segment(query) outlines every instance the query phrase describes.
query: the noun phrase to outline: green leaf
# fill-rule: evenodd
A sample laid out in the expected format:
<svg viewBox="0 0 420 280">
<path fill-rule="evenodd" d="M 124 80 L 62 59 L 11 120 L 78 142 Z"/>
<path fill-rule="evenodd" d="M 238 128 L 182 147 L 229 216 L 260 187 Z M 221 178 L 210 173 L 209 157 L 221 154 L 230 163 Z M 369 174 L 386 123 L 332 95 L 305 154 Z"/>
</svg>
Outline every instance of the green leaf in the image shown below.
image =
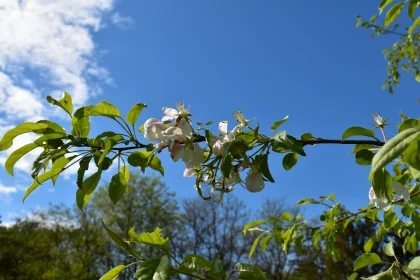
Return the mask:
<svg viewBox="0 0 420 280">
<path fill-rule="evenodd" d="M 375 146 L 370 144 L 356 144 L 351 153 L 352 154 L 354 154 L 361 150 L 367 150 L 375 148 Z"/>
<path fill-rule="evenodd" d="M 311 198 L 307 198 L 299 200 L 296 204 L 297 206 L 307 204 L 318 204 L 318 202 Z"/>
<path fill-rule="evenodd" d="M 228 178 L 230 177 L 231 171 L 233 169 L 233 165 L 232 163 L 233 159 L 231 155 L 224 156 L 221 164 L 220 170 L 223 176 L 223 177 Z"/>
<path fill-rule="evenodd" d="M 162 250 L 167 253 L 169 253 L 170 243 L 169 238 L 165 238 L 165 240 L 160 234 L 162 230 L 161 229 L 157 227 L 154 232 L 146 232 L 139 234 L 135 232 L 134 228 L 131 228 L 128 233 L 130 242 L 136 242 L 153 246 L 158 248 Z"/>
<path fill-rule="evenodd" d="M 50 96 L 47 96 L 46 98 L 48 102 L 59 107 L 60 107 L 70 115 L 71 118 L 73 109 L 72 99 L 70 95 L 66 92 L 65 91 L 62 97 L 59 101 L 56 100 Z"/>
<path fill-rule="evenodd" d="M 404 162 L 408 164 L 412 167 L 418 170 L 420 170 L 420 139 L 418 140 L 417 140 L 419 137 L 411 143 L 403 153 Z"/>
<path fill-rule="evenodd" d="M 90 198 L 97 186 L 100 180 L 102 172 L 102 170 L 98 170 L 98 171 L 83 181 L 82 186 L 82 188 L 78 188 L 77 192 L 76 193 L 76 203 L 80 210 L 83 211 L 83 207 L 87 204 Z"/>
<path fill-rule="evenodd" d="M 312 134 L 310 133 L 305 133 L 301 135 L 300 139 L 303 140 L 312 140 L 314 138 Z"/>
<path fill-rule="evenodd" d="M 275 130 L 282 124 L 288 120 L 289 116 L 287 116 L 281 120 L 277 121 L 274 123 L 273 124 L 271 127 L 271 129 L 274 131 Z"/>
<path fill-rule="evenodd" d="M 374 190 L 376 197 L 383 202 L 386 203 L 391 199 L 392 191 L 392 176 L 385 170 L 378 170 L 374 175 L 373 181 L 372 182 L 372 186 Z"/>
<path fill-rule="evenodd" d="M 148 162 L 148 166 L 153 169 L 159 172 L 160 172 L 161 175 L 164 176 L 164 168 L 161 163 L 161 161 L 156 154 L 153 154 L 149 160 Z"/>
<path fill-rule="evenodd" d="M 237 263 L 234 269 L 235 270 L 241 272 L 238 277 L 238 279 L 252 279 L 257 280 L 262 279 L 266 279 L 266 277 L 265 275 L 259 267 L 254 265 L 241 263 Z"/>
<path fill-rule="evenodd" d="M 289 170 L 295 166 L 298 160 L 298 155 L 295 153 L 289 153 L 285 155 L 282 162 L 283 167 L 285 170 Z"/>
<path fill-rule="evenodd" d="M 181 263 L 181 267 L 185 267 L 189 269 L 190 271 L 194 272 L 199 270 L 200 269 L 204 269 L 208 270 L 212 268 L 212 262 L 211 262 L 203 257 L 195 254 L 190 254 L 186 256 L 185 256 Z"/>
<path fill-rule="evenodd" d="M 292 216 L 289 212 L 285 212 L 281 215 L 281 219 L 284 220 L 288 221 L 292 221 Z"/>
<path fill-rule="evenodd" d="M 139 104 L 136 104 L 131 108 L 126 117 L 127 122 L 132 125 L 134 125 L 143 109 L 148 107 L 146 106 L 148 105 L 141 103 L 137 103 Z"/>
<path fill-rule="evenodd" d="M 67 158 L 63 156 L 55 160 L 51 168 L 51 170 L 56 170 L 61 172 L 67 164 L 77 157 L 77 155 L 76 155 L 68 158 Z M 55 184 L 59 174 L 55 175 L 57 176 L 52 177 L 52 180 L 54 186 Z"/>
<path fill-rule="evenodd" d="M 114 175 L 111 180 L 109 186 L 109 196 L 110 198 L 113 202 L 115 204 L 122 198 L 126 190 L 127 185 L 129 178 L 129 171 L 128 167 L 124 166 L 120 169 L 119 173 Z"/>
<path fill-rule="evenodd" d="M 167 255 L 164 255 L 161 259 L 158 266 L 157 265 L 156 271 L 153 276 L 153 280 L 169 280 L 170 278 L 170 265 L 169 260 Z"/>
<path fill-rule="evenodd" d="M 22 134 L 30 132 L 36 132 L 37 130 L 41 130 L 47 128 L 48 126 L 47 124 L 41 123 L 26 122 L 21 124 L 10 130 L 4 135 L 0 141 L 0 151 L 3 151 L 8 149 L 12 146 L 14 138 Z"/>
<path fill-rule="evenodd" d="M 160 257 L 154 257 L 146 260 L 145 260 L 137 270 L 134 276 L 134 279 L 139 280 L 152 280 L 158 266 L 159 266 L 161 259 Z"/>
<path fill-rule="evenodd" d="M 43 130 L 44 131 L 39 131 L 40 132 L 44 133 L 42 134 L 55 133 L 60 133 L 64 134 L 66 133 L 64 128 L 58 124 L 54 122 L 47 120 L 41 120 L 36 123 L 41 123 L 49 125 L 47 126 L 49 127 Z M 36 133 L 38 133 L 39 132 L 37 131 Z"/>
<path fill-rule="evenodd" d="M 104 149 L 98 161 L 98 167 L 101 168 L 102 168 L 102 164 L 105 158 L 110 152 L 112 148 L 113 147 L 118 144 L 118 142 L 122 140 L 124 138 L 120 135 L 118 134 L 113 136 L 107 137 L 104 141 Z"/>
<path fill-rule="evenodd" d="M 372 161 L 372 167 L 370 172 L 369 179 L 372 180 L 374 173 L 383 168 L 389 163 L 400 155 L 411 143 L 420 133 L 420 128 L 411 128 L 403 131 L 393 138 L 387 141 L 384 146 L 380 149 L 378 153 L 376 153 Z"/>
<path fill-rule="evenodd" d="M 353 273 L 353 275 L 352 273 L 348 279 L 349 280 L 356 280 L 358 275 L 358 273 Z"/>
<path fill-rule="evenodd" d="M 85 172 L 89 169 L 89 164 L 93 156 L 85 156 L 79 163 L 79 168 L 77 174 L 77 180 L 76 182 L 78 187 L 82 189 L 83 187 L 83 180 Z"/>
<path fill-rule="evenodd" d="M 23 203 L 25 200 L 29 195 L 31 193 L 40 185 L 46 181 L 50 179 L 55 176 L 61 172 L 61 170 L 51 170 L 53 171 L 48 171 L 36 177 L 34 181 L 31 186 L 27 189 L 25 194 L 23 198 Z"/>
<path fill-rule="evenodd" d="M 104 116 L 112 118 L 119 117 L 121 117 L 121 114 L 119 110 L 112 104 L 105 101 L 102 101 L 96 105 L 92 110 L 90 114 L 90 115 L 95 116 Z"/>
<path fill-rule="evenodd" d="M 416 256 L 418 257 L 416 257 L 410 261 L 410 262 L 407 267 L 408 272 L 409 271 L 416 270 L 420 270 L 420 257 Z"/>
<path fill-rule="evenodd" d="M 406 252 L 407 251 L 413 254 L 413 255 L 416 254 L 416 253 L 418 249 L 418 242 L 416 236 L 414 234 L 407 238 L 405 240 L 404 247 L 406 248 Z"/>
<path fill-rule="evenodd" d="M 355 136 L 365 136 L 373 138 L 375 138 L 375 134 L 373 130 L 368 129 L 361 127 L 349 127 L 342 135 L 342 140 Z"/>
<path fill-rule="evenodd" d="M 215 258 L 211 263 L 211 265 L 210 272 L 215 274 L 219 273 L 223 271 L 224 264 L 223 260 L 219 258 Z"/>
<path fill-rule="evenodd" d="M 400 273 L 398 268 L 394 264 L 386 271 L 370 277 L 366 278 L 362 277 L 361 279 L 368 280 L 389 280 L 402 279 L 402 275 Z"/>
<path fill-rule="evenodd" d="M 273 237 L 274 239 L 274 235 L 267 235 L 261 242 L 261 248 L 264 254 L 266 252 L 266 248 L 268 244 L 271 240 Z"/>
<path fill-rule="evenodd" d="M 124 265 L 118 265 L 101 277 L 100 280 L 112 280 L 116 279 L 116 277 L 127 267 Z"/>
<path fill-rule="evenodd" d="M 376 240 L 376 237 L 375 236 L 371 236 L 365 243 L 363 248 L 364 248 L 365 253 L 369 253 Z"/>
<path fill-rule="evenodd" d="M 258 220 L 251 222 L 245 225 L 243 230 L 242 232 L 244 237 L 246 235 L 247 231 L 251 228 L 255 227 L 262 224 L 266 224 L 267 223 L 263 220 Z"/>
<path fill-rule="evenodd" d="M 415 11 L 419 3 L 419 0 L 410 0 L 408 7 L 408 14 L 413 21 L 415 18 Z"/>
<path fill-rule="evenodd" d="M 357 270 L 363 267 L 376 264 L 381 263 L 381 259 L 380 258 L 377 254 L 373 253 L 364 253 L 356 259 L 354 266 L 354 270 Z"/>
<path fill-rule="evenodd" d="M 271 141 L 273 151 L 280 153 L 289 152 L 293 152 L 303 156 L 306 156 L 305 152 L 304 152 L 302 144 L 298 142 L 295 138 L 286 134 L 286 131 L 280 131 L 277 135 L 272 138 Z"/>
<path fill-rule="evenodd" d="M 411 26 L 408 30 L 408 33 L 411 34 L 413 33 L 416 28 L 420 27 L 420 17 L 418 17 Z M 420 72 L 418 72 L 417 74 L 416 72 L 415 78 L 419 83 L 420 81 Z"/>
<path fill-rule="evenodd" d="M 34 143 L 30 143 L 14 151 L 7 159 L 5 163 L 5 168 L 8 173 L 13 176 L 14 176 L 13 169 L 14 165 L 19 161 L 19 159 L 23 157 L 23 156 L 39 146 L 39 145 Z"/>
<path fill-rule="evenodd" d="M 388 244 L 387 242 L 386 245 L 384 247 L 384 251 L 385 255 L 392 257 L 396 256 L 395 255 L 394 249 L 393 247 L 393 243 L 391 240 Z"/>
<path fill-rule="evenodd" d="M 131 256 L 135 257 L 139 259 L 145 259 L 139 255 L 130 245 L 129 242 L 124 241 L 122 238 L 106 226 L 104 222 L 102 220 L 102 223 L 107 233 L 111 238 L 114 242 L 118 246 L 125 251 Z"/>
<path fill-rule="evenodd" d="M 95 106 L 85 106 L 76 110 L 72 119 L 72 134 L 79 137 L 88 137 L 90 130 L 90 121 L 89 117 L 94 107 Z"/>
<path fill-rule="evenodd" d="M 356 154 L 356 163 L 360 165 L 370 165 L 374 156 L 374 154 L 373 152 L 369 150 L 364 149 L 359 151 Z"/>
<path fill-rule="evenodd" d="M 269 169 L 268 160 L 268 154 L 264 154 L 259 157 L 259 168 L 263 176 L 271 182 L 273 183 L 275 182 L 273 177 L 272 177 L 271 173 Z"/>
<path fill-rule="evenodd" d="M 392 0 L 382 0 L 379 7 L 379 13 L 381 14 L 386 7 L 392 2 L 394 1 Z"/>
<path fill-rule="evenodd" d="M 253 244 L 249 253 L 248 259 L 250 260 L 254 252 L 258 245 L 260 238 L 261 240 L 262 235 L 258 236 L 254 241 Z"/>
<path fill-rule="evenodd" d="M 404 5 L 404 2 L 401 2 L 397 4 L 390 8 L 385 17 L 385 21 L 384 26 L 386 29 L 390 24 L 396 20 L 400 13 Z"/>
</svg>

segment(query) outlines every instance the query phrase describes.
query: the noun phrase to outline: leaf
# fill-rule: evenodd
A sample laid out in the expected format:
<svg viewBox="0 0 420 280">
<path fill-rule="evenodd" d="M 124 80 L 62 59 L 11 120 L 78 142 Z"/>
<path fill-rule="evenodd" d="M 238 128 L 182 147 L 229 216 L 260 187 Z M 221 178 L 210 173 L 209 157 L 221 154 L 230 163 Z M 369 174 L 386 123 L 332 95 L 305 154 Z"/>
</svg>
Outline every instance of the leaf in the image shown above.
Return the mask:
<svg viewBox="0 0 420 280">
<path fill-rule="evenodd" d="M 379 7 L 379 13 L 381 14 L 386 7 L 392 2 L 394 1 L 392 0 L 382 0 Z"/>
<path fill-rule="evenodd" d="M 157 227 L 154 232 L 146 232 L 139 234 L 135 232 L 134 228 L 131 228 L 128 233 L 130 242 L 136 242 L 153 246 L 158 248 L 162 250 L 167 253 L 169 253 L 170 243 L 169 238 L 163 238 L 160 234 L 162 230 L 161 229 Z"/>
<path fill-rule="evenodd" d="M 253 279 L 257 280 L 262 279 L 266 279 L 265 275 L 259 267 L 254 265 L 241 263 L 237 263 L 239 264 L 236 264 L 234 270 L 241 272 L 238 277 L 238 279 Z M 242 274 L 242 278 L 241 276 Z"/>
<path fill-rule="evenodd" d="M 403 158 L 405 163 L 409 164 L 412 167 L 418 170 L 420 170 L 420 139 L 417 138 L 417 139 L 412 142 L 403 153 Z"/>
<path fill-rule="evenodd" d="M 132 125 L 134 125 L 143 109 L 148 107 L 146 106 L 148 105 L 141 103 L 140 103 L 133 105 L 133 106 L 128 113 L 126 117 L 127 122 Z"/>
<path fill-rule="evenodd" d="M 273 177 L 272 177 L 271 173 L 269 169 L 268 160 L 268 154 L 263 154 L 258 158 L 260 163 L 259 168 L 263 176 L 269 180 L 269 181 L 273 183 L 275 182 Z"/>
<path fill-rule="evenodd" d="M 118 246 L 125 251 L 130 255 L 139 259 L 145 259 L 139 255 L 129 244 L 130 243 L 123 240 L 123 239 L 105 225 L 105 224 L 102 220 L 102 223 L 107 233 L 111 238 L 114 242 Z"/>
<path fill-rule="evenodd" d="M 386 203 L 391 199 L 392 191 L 392 176 L 385 170 L 380 170 L 374 174 L 374 177 L 372 182 L 372 186 L 374 190 L 376 197 L 383 202 Z"/>
<path fill-rule="evenodd" d="M 414 270 L 420 270 L 420 257 L 416 256 L 418 257 L 416 257 L 410 261 L 410 262 L 407 267 L 408 272 L 409 271 Z"/>
<path fill-rule="evenodd" d="M 389 163 L 400 155 L 419 134 L 420 136 L 420 128 L 409 128 L 398 134 L 393 138 L 387 141 L 384 146 L 380 149 L 378 153 L 376 153 L 372 160 L 372 165 L 371 170 L 368 178 L 372 181 L 374 173 L 383 168 Z"/>
<path fill-rule="evenodd" d="M 393 22 L 396 20 L 400 13 L 405 3 L 403 2 L 401 2 L 397 4 L 390 8 L 385 17 L 385 21 L 384 26 L 386 28 Z"/>
<path fill-rule="evenodd" d="M 120 135 L 118 134 L 113 136 L 107 137 L 104 141 L 104 149 L 98 161 L 98 167 L 101 168 L 102 168 L 102 164 L 105 158 L 110 152 L 112 148 L 113 147 L 118 144 L 118 142 L 122 140 L 124 138 Z"/>
<path fill-rule="evenodd" d="M 282 162 L 283 167 L 285 170 L 289 170 L 296 165 L 296 164 L 298 160 L 298 155 L 295 153 L 289 153 L 285 155 Z"/>
<path fill-rule="evenodd" d="M 170 278 L 170 265 L 169 260 L 167 255 L 164 255 L 161 259 L 158 266 L 157 265 L 156 271 L 153 276 L 153 280 L 169 280 Z"/>
<path fill-rule="evenodd" d="M 267 235 L 261 242 L 261 248 L 264 254 L 266 252 L 266 248 L 268 244 L 271 240 L 273 237 L 274 239 L 274 235 Z"/>
<path fill-rule="evenodd" d="M 149 160 L 148 162 L 148 166 L 153 169 L 161 173 L 162 176 L 164 176 L 164 168 L 161 163 L 161 161 L 156 154 L 153 154 Z"/>
<path fill-rule="evenodd" d="M 76 182 L 78 187 L 82 189 L 83 187 L 83 180 L 85 172 L 89 169 L 89 164 L 93 156 L 85 156 L 79 163 L 79 168 L 77 174 L 77 180 Z"/>
<path fill-rule="evenodd" d="M 398 268 L 397 268 L 394 263 L 389 269 L 384 272 L 378 274 L 367 278 L 362 277 L 361 279 L 368 280 L 387 280 L 402 279 L 402 277 L 400 273 Z"/>
<path fill-rule="evenodd" d="M 61 170 L 51 170 L 53 171 L 48 171 L 36 177 L 34 181 L 31 186 L 27 189 L 25 194 L 23 198 L 23 203 L 25 200 L 29 195 L 31 193 L 40 185 L 46 181 L 50 179 L 55 176 L 61 172 Z"/>
<path fill-rule="evenodd" d="M 41 130 L 47 128 L 48 126 L 47 124 L 41 123 L 26 122 L 21 124 L 10 130 L 4 135 L 0 141 L 0 151 L 3 151 L 8 149 L 12 146 L 14 138 L 22 134 L 30 132 L 36 132 L 37 130 Z"/>
<path fill-rule="evenodd" d="M 116 277 L 127 267 L 124 265 L 118 265 L 101 277 L 100 280 L 112 280 L 116 279 Z"/>
<path fill-rule="evenodd" d="M 233 169 L 233 165 L 232 163 L 233 159 L 231 155 L 227 154 L 228 155 L 224 156 L 221 164 L 220 170 L 223 176 L 223 177 L 228 178 L 230 177 L 231 171 Z"/>
<path fill-rule="evenodd" d="M 127 185 L 129 178 L 129 171 L 128 167 L 124 166 L 120 169 L 119 173 L 114 175 L 111 180 L 109 186 L 109 196 L 110 198 L 113 202 L 115 204 L 122 198 L 126 190 Z"/>
<path fill-rule="evenodd" d="M 146 260 L 145 260 L 137 270 L 134 276 L 134 279 L 141 280 L 152 280 L 158 266 L 159 266 L 161 259 L 160 257 L 154 257 Z"/>
<path fill-rule="evenodd" d="M 405 240 L 404 247 L 406 247 L 406 250 L 414 255 L 417 252 L 418 248 L 418 242 L 416 237 L 414 234 L 407 238 Z"/>
<path fill-rule="evenodd" d="M 273 151 L 280 153 L 288 152 L 292 152 L 297 153 L 303 156 L 306 156 L 305 152 L 304 152 L 302 144 L 298 142 L 295 138 L 286 134 L 286 131 L 280 131 L 277 135 L 272 138 L 271 141 Z"/>
<path fill-rule="evenodd" d="M 377 148 L 376 146 L 369 144 L 356 144 L 351 153 L 352 154 L 354 154 L 361 150 L 367 150 L 375 148 Z"/>
<path fill-rule="evenodd" d="M 311 198 L 307 198 L 299 200 L 296 204 L 298 206 L 306 204 L 318 204 L 318 202 Z"/>
<path fill-rule="evenodd" d="M 413 33 L 416 28 L 420 27 L 420 17 L 418 17 L 411 26 L 408 30 L 408 33 L 411 34 Z M 419 83 L 420 81 L 420 72 L 418 72 L 417 74 L 416 72 L 415 78 Z"/>
<path fill-rule="evenodd" d="M 46 98 L 48 102 L 59 107 L 60 107 L 70 115 L 71 118 L 73 109 L 72 99 L 70 95 L 66 92 L 64 92 L 62 98 L 58 101 L 48 95 Z"/>
<path fill-rule="evenodd" d="M 5 168 L 8 173 L 13 176 L 14 176 L 13 169 L 14 165 L 19 161 L 19 159 L 23 157 L 23 156 L 39 146 L 39 145 L 34 143 L 30 143 L 14 151 L 7 159 L 5 163 Z"/>
<path fill-rule="evenodd" d="M 361 127 L 349 127 L 342 135 L 342 140 L 355 136 L 365 136 L 373 138 L 375 138 L 375 134 L 373 130 L 368 129 Z"/>
<path fill-rule="evenodd" d="M 271 127 L 271 129 L 274 131 L 275 130 L 282 124 L 288 120 L 289 116 L 287 116 L 281 120 L 277 121 L 274 123 L 273 124 Z"/>
<path fill-rule="evenodd" d="M 186 256 L 185 256 L 181 263 L 181 267 L 185 267 L 189 269 L 191 271 L 198 271 L 198 269 L 204 269 L 208 270 L 212 268 L 212 262 L 199 255 L 194 254 L 190 254 Z M 222 267 L 223 269 L 223 264 Z"/>
<path fill-rule="evenodd" d="M 353 275 L 352 273 L 348 279 L 349 280 L 356 280 L 358 275 L 358 273 L 353 273 Z"/>
<path fill-rule="evenodd" d="M 376 237 L 375 236 L 371 236 L 365 243 L 363 248 L 365 253 L 369 253 L 376 240 Z"/>
<path fill-rule="evenodd" d="M 267 223 L 263 220 L 258 220 L 251 222 L 245 225 L 243 230 L 242 232 L 244 237 L 246 235 L 247 231 L 251 228 L 255 227 L 262 224 L 266 224 Z"/>
<path fill-rule="evenodd" d="M 98 171 L 83 181 L 82 186 L 82 188 L 79 188 L 76 193 L 76 201 L 77 205 L 81 211 L 83 211 L 83 207 L 87 204 L 90 198 L 90 197 L 96 188 L 100 180 L 102 172 L 102 170 L 98 170 Z"/>
<path fill-rule="evenodd" d="M 288 221 L 292 221 L 292 216 L 289 212 L 285 212 L 281 215 L 281 219 L 284 220 Z"/>
<path fill-rule="evenodd" d="M 359 151 L 356 154 L 356 163 L 360 165 L 370 165 L 374 156 L 374 154 L 373 152 L 369 150 L 364 149 Z"/>
<path fill-rule="evenodd" d="M 415 18 L 415 11 L 419 3 L 419 0 L 410 0 L 408 7 L 408 14 L 413 21 Z"/>
<path fill-rule="evenodd" d="M 219 273 L 223 271 L 224 264 L 223 260 L 219 258 L 215 258 L 211 263 L 210 273 L 215 273 L 215 274 Z"/>
<path fill-rule="evenodd" d="M 386 245 L 384 247 L 384 251 L 385 255 L 392 257 L 396 256 L 395 255 L 394 249 L 393 247 L 393 243 L 391 240 L 388 244 L 387 242 Z"/>
<path fill-rule="evenodd" d="M 312 140 L 314 138 L 312 134 L 310 133 L 305 133 L 301 135 L 300 139 L 303 140 Z"/>
<path fill-rule="evenodd" d="M 56 170 L 61 172 L 69 162 L 70 162 L 77 157 L 76 155 L 68 158 L 67 158 L 63 156 L 55 160 L 51 168 L 51 170 Z M 52 177 L 52 180 L 54 186 L 55 184 L 59 174 L 55 175 L 57 176 Z"/>
<path fill-rule="evenodd" d="M 90 114 L 92 116 L 104 116 L 112 118 L 119 117 L 121 117 L 121 114 L 119 110 L 112 104 L 105 101 L 102 101 L 96 105 L 92 110 Z"/>
<path fill-rule="evenodd" d="M 254 252 L 258 245 L 260 238 L 261 240 L 262 235 L 258 236 L 254 241 L 253 244 L 249 253 L 248 259 L 250 260 Z"/>
<path fill-rule="evenodd" d="M 354 266 L 354 270 L 357 270 L 363 267 L 376 264 L 381 263 L 381 259 L 380 258 L 377 254 L 373 253 L 364 253 L 356 259 Z"/>
<path fill-rule="evenodd" d="M 90 121 L 89 117 L 94 107 L 95 106 L 85 106 L 76 110 L 72 119 L 72 134 L 79 137 L 88 137 L 90 130 Z"/>
</svg>

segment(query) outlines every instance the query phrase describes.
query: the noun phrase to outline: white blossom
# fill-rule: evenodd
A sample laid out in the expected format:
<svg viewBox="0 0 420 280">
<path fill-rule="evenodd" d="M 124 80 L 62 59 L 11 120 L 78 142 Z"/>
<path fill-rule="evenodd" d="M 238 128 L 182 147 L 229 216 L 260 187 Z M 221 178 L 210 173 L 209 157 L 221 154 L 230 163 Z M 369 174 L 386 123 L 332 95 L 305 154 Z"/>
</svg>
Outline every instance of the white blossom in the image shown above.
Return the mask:
<svg viewBox="0 0 420 280">
<path fill-rule="evenodd" d="M 371 187 L 369 193 L 369 198 L 371 202 L 375 204 L 375 206 L 379 208 L 380 210 L 387 211 L 391 208 L 392 204 L 391 202 L 385 203 L 377 198 L 375 193 L 373 187 Z M 397 182 L 392 182 L 392 187 L 395 193 L 405 200 L 410 201 L 410 195 L 408 191 L 401 183 Z"/>
<path fill-rule="evenodd" d="M 168 127 L 167 125 L 163 124 L 160 120 L 152 118 L 146 121 L 144 125 L 144 135 L 145 139 L 152 141 L 157 140 L 164 140 L 165 138 L 164 134 L 163 133 Z"/>
<path fill-rule="evenodd" d="M 245 183 L 247 190 L 251 192 L 258 192 L 264 189 L 265 184 L 263 178 L 256 165 L 252 165 L 250 170 L 246 178 Z"/>
</svg>

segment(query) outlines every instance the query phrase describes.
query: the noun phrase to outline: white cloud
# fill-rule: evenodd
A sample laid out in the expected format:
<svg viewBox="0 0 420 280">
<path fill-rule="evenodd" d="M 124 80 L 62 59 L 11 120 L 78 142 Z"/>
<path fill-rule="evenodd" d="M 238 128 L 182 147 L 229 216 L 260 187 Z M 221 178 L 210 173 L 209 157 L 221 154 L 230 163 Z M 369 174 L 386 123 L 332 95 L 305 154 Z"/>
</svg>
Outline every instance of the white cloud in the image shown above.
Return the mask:
<svg viewBox="0 0 420 280">
<path fill-rule="evenodd" d="M 89 98 L 100 93 L 102 84 L 111 84 L 112 80 L 107 70 L 99 64 L 98 59 L 100 52 L 93 39 L 93 33 L 104 27 L 106 18 L 117 25 L 133 24 L 133 20 L 114 12 L 110 17 L 115 0 L 0 0 L 0 133 L 0 137 L 8 130 L 18 123 L 26 121 L 33 121 L 57 115 L 58 109 L 45 104 L 45 96 L 49 94 L 59 98 L 64 90 L 72 94 L 74 106 L 84 105 Z M 19 147 L 34 140 L 35 136 L 25 135 L 15 138 L 14 145 L 6 152 L 0 152 L 0 164 L 3 164 L 10 153 Z M 31 163 L 40 151 L 33 151 L 18 162 L 15 167 L 20 170 L 29 172 Z M 73 169 L 67 172 L 67 176 L 74 173 Z"/>
<path fill-rule="evenodd" d="M 122 16 L 117 12 L 118 13 L 114 13 L 111 17 L 111 20 L 113 24 L 120 28 L 125 29 L 131 28 L 134 24 L 134 20 L 131 18 L 126 16 Z"/>
<path fill-rule="evenodd" d="M 9 205 L 13 200 L 11 196 L 12 194 L 17 192 L 18 190 L 19 189 L 15 187 L 5 186 L 1 184 L 0 185 L 0 200 Z"/>
</svg>

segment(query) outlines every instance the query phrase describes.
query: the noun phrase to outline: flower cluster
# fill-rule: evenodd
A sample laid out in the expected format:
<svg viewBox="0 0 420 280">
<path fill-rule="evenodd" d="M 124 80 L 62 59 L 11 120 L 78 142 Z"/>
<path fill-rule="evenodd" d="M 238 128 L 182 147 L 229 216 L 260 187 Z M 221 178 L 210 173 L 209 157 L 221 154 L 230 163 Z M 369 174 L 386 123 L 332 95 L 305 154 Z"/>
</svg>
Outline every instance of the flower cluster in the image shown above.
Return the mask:
<svg viewBox="0 0 420 280">
<path fill-rule="evenodd" d="M 219 133 L 218 137 L 210 133 L 206 138 L 200 135 L 201 126 L 196 132 L 193 128 L 189 109 L 184 107 L 184 103 L 177 103 L 177 109 L 164 107 L 162 111 L 164 115 L 161 120 L 153 118 L 147 120 L 144 125 L 144 136 L 146 140 L 159 142 L 153 146 L 159 151 L 167 148 L 170 153 L 171 159 L 176 162 L 182 159 L 186 166 L 183 175 L 186 177 L 197 176 L 198 180 L 196 188 L 200 188 L 203 184 L 211 187 L 211 192 L 215 195 L 217 191 L 222 193 L 232 191 L 235 185 L 239 184 L 246 187 L 249 192 L 258 192 L 262 190 L 265 185 L 263 177 L 257 164 L 249 159 L 246 152 L 252 149 L 249 143 L 238 137 L 244 130 L 244 128 L 249 128 L 248 122 L 240 111 L 236 111 L 234 115 L 238 123 L 231 131 L 228 131 L 228 121 L 221 121 L 218 127 Z M 226 158 L 226 156 L 231 156 L 235 164 L 230 172 L 227 174 L 218 175 L 222 163 Z M 239 174 L 247 169 L 250 169 L 244 182 Z M 203 149 L 198 142 L 204 142 L 204 138 L 208 146 Z M 234 142 L 235 147 L 227 152 L 227 147 Z"/>
<path fill-rule="evenodd" d="M 392 204 L 391 202 L 386 203 L 382 201 L 377 198 L 375 193 L 373 187 L 371 187 L 369 193 L 369 198 L 371 202 L 375 204 L 375 206 L 379 208 L 380 210 L 387 211 L 391 208 Z M 410 201 L 410 195 L 408 191 L 401 183 L 397 182 L 392 182 L 392 187 L 395 193 L 405 200 Z"/>
</svg>

